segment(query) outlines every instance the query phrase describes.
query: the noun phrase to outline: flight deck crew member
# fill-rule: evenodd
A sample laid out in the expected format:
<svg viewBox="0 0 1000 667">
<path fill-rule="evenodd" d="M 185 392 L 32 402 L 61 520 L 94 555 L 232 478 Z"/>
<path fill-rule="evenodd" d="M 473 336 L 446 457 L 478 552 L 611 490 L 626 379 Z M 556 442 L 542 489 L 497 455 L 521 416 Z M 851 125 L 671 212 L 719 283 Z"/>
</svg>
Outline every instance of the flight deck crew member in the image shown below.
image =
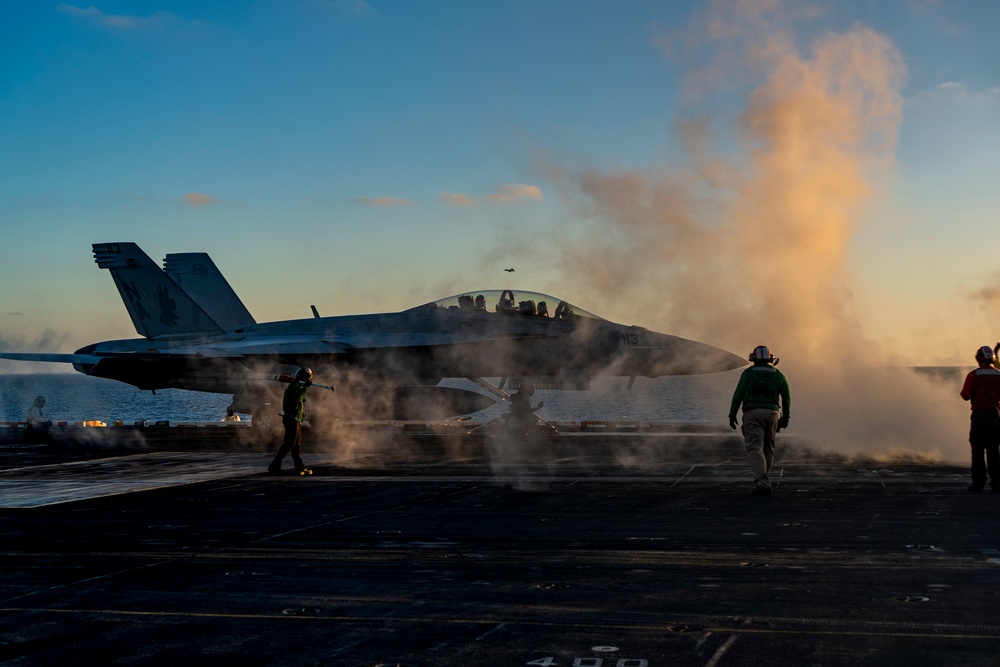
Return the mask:
<svg viewBox="0 0 1000 667">
<path fill-rule="evenodd" d="M 525 387 L 520 387 L 518 391 L 510 396 L 510 408 L 507 421 L 508 428 L 511 432 L 523 435 L 539 421 L 535 413 L 544 406 L 544 401 L 540 401 L 537 406 L 531 407 L 531 399 L 535 391 L 533 384 Z"/>
<path fill-rule="evenodd" d="M 281 472 L 281 463 L 286 454 L 291 453 L 296 472 L 300 475 L 310 475 L 313 471 L 305 467 L 300 455 L 301 425 L 305 411 L 305 395 L 308 388 L 311 384 L 312 372 L 310 368 L 299 368 L 295 375 L 295 380 L 285 389 L 282 405 L 283 412 L 282 421 L 284 428 L 284 434 L 283 443 L 269 466 L 268 471 L 275 474 Z"/>
<path fill-rule="evenodd" d="M 41 441 L 45 441 L 52 426 L 52 421 L 44 419 L 42 410 L 46 404 L 46 400 L 44 396 L 40 395 L 35 398 L 26 415 L 26 426 L 25 439 L 30 442 Z"/>
<path fill-rule="evenodd" d="M 765 346 L 757 346 L 748 358 L 754 364 L 742 373 L 732 399 L 729 415 L 730 426 L 735 430 L 737 426 L 737 410 L 743 405 L 743 423 L 742 428 L 748 460 L 755 479 L 754 495 L 771 495 L 772 487 L 768 477 L 773 461 L 776 433 L 787 426 L 790 418 L 790 390 L 785 376 L 775 367 L 778 361 Z M 779 406 L 782 414 L 779 419 Z"/>
<path fill-rule="evenodd" d="M 988 474 L 993 492 L 1000 492 L 1000 410 L 1000 371 L 995 367 L 997 352 L 1000 348 L 999 342 L 993 350 L 986 346 L 980 347 L 974 355 L 979 367 L 967 375 L 960 393 L 962 398 L 971 404 L 971 421 L 969 438 L 971 450 L 971 473 L 972 483 L 968 491 L 979 493 L 983 491 Z"/>
</svg>

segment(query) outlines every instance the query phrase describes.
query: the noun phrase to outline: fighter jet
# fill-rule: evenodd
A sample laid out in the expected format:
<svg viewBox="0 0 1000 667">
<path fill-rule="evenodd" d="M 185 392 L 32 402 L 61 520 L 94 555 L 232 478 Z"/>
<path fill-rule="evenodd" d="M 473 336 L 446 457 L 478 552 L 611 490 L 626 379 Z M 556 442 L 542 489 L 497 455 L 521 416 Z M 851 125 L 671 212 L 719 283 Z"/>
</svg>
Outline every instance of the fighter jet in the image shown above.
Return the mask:
<svg viewBox="0 0 1000 667">
<path fill-rule="evenodd" d="M 145 390 L 172 388 L 231 394 L 234 411 L 252 414 L 255 426 L 266 430 L 275 426 L 282 387 L 274 378 L 302 366 L 311 367 L 318 381 L 330 382 L 338 390 L 325 400 L 338 418 L 357 412 L 387 418 L 437 418 L 479 411 L 495 401 L 479 392 L 438 385 L 443 378 L 467 378 L 501 398 L 507 377 L 547 378 L 558 387 L 587 385 L 593 375 L 629 376 L 652 377 L 726 371 L 747 365 L 744 359 L 711 345 L 611 322 L 562 300 L 536 292 L 505 290 L 476 290 L 428 302 L 401 312 L 328 317 L 301 319 L 258 324 L 206 253 L 168 254 L 162 269 L 133 242 L 93 244 L 97 266 L 110 271 L 140 338 L 104 341 L 82 347 L 73 354 L 0 353 L 6 359 L 71 363 L 80 373 L 124 382 Z M 311 391 L 310 414 L 317 413 Z M 485 378 L 502 378 L 498 386 Z"/>
</svg>

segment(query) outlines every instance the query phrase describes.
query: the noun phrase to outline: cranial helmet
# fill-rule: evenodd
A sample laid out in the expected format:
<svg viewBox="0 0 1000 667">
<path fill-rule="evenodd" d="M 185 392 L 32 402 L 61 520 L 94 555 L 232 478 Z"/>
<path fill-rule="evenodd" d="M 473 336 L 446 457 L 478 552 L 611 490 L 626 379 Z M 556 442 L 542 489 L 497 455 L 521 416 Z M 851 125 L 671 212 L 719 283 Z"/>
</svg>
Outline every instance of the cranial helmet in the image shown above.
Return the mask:
<svg viewBox="0 0 1000 667">
<path fill-rule="evenodd" d="M 766 346 L 760 345 L 762 346 L 757 346 L 749 356 L 749 361 L 756 363 L 762 362 L 767 363 L 775 363 L 775 357 L 770 354 L 769 350 Z"/>
<path fill-rule="evenodd" d="M 993 350 L 990 347 L 986 346 L 981 346 L 977 351 L 975 357 L 977 362 L 993 363 L 994 358 Z"/>
<path fill-rule="evenodd" d="M 295 376 L 296 380 L 302 382 L 306 382 L 310 381 L 313 375 L 312 370 L 306 367 L 302 367 L 297 370 Z"/>
</svg>

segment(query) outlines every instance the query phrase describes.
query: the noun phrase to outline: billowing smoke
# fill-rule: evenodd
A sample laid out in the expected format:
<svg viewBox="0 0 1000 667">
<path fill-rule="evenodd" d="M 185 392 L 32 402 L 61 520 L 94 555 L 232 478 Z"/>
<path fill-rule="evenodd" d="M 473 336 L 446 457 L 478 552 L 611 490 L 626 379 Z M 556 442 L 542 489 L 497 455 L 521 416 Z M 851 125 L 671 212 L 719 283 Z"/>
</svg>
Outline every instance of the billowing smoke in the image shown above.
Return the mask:
<svg viewBox="0 0 1000 667">
<path fill-rule="evenodd" d="M 712 3 L 710 13 L 695 18 L 680 49 L 671 48 L 670 56 L 696 60 L 673 128 L 686 154 L 685 164 L 623 171 L 549 166 L 549 175 L 574 215 L 560 232 L 560 266 L 578 292 L 601 293 L 605 302 L 619 302 L 618 321 L 639 309 L 650 326 L 747 354 L 757 344 L 769 345 L 789 378 L 793 394 L 792 431 L 843 452 L 873 455 L 904 454 L 966 460 L 967 408 L 957 396 L 958 386 L 931 383 L 914 373 L 891 367 L 920 365 L 920 360 L 902 358 L 868 339 L 854 302 L 854 278 L 850 269 L 851 242 L 865 218 L 866 209 L 890 181 L 905 70 L 900 55 L 887 38 L 861 25 L 841 33 L 822 32 L 800 47 L 797 34 L 774 21 L 790 14 L 778 3 Z M 719 405 L 722 420 L 729 405 Z"/>
</svg>

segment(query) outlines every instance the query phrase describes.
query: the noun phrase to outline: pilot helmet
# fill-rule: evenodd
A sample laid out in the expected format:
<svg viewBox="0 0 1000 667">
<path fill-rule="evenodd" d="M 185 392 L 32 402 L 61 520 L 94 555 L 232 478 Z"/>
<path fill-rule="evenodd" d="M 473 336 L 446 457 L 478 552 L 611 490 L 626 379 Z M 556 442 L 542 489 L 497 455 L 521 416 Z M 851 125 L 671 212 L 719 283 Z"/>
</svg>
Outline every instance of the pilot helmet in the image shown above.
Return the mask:
<svg viewBox="0 0 1000 667">
<path fill-rule="evenodd" d="M 993 363 L 994 357 L 993 350 L 988 346 L 981 346 L 977 351 L 975 357 L 976 361 L 982 363 Z"/>
<path fill-rule="evenodd" d="M 773 355 L 770 354 L 769 349 L 765 346 L 761 345 L 754 348 L 753 352 L 749 355 L 749 361 L 756 363 L 774 363 L 775 359 Z"/>
<path fill-rule="evenodd" d="M 306 382 L 310 381 L 313 375 L 311 369 L 306 367 L 302 367 L 297 370 L 295 376 L 295 380 L 302 382 Z"/>
</svg>

